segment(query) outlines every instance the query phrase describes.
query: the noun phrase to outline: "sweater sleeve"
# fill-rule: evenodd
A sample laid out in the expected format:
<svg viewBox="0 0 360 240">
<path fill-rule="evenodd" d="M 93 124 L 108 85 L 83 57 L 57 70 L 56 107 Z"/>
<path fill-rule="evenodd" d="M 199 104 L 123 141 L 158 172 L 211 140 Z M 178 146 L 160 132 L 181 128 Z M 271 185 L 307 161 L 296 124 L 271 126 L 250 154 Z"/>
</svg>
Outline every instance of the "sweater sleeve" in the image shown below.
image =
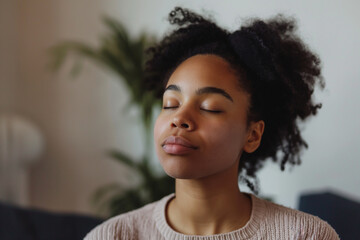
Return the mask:
<svg viewBox="0 0 360 240">
<path fill-rule="evenodd" d="M 111 240 L 130 239 L 129 236 L 132 236 L 132 229 L 128 220 L 127 221 L 127 216 L 121 215 L 120 216 L 114 217 L 97 226 L 93 229 L 85 236 L 84 240 Z"/>
<path fill-rule="evenodd" d="M 317 235 L 317 239 L 322 240 L 340 240 L 339 236 L 338 235 L 334 229 L 326 222 L 322 220 L 321 221 L 319 235 L 318 237 Z"/>
<path fill-rule="evenodd" d="M 300 239 L 323 240 L 339 240 L 340 238 L 336 232 L 328 223 L 317 216 L 313 215 L 293 209 L 288 208 L 280 205 L 265 201 L 262 202 L 265 203 L 266 209 L 263 215 L 266 217 L 265 224 L 267 225 L 265 228 L 267 233 L 272 231 L 270 225 L 274 230 L 274 235 L 271 239 Z"/>
<path fill-rule="evenodd" d="M 112 221 L 110 222 L 107 221 L 99 225 L 93 229 L 85 236 L 84 240 L 101 240 L 99 239 L 108 240 L 113 240 L 117 239 L 116 237 L 117 229 L 119 228 L 118 224 L 117 224 Z"/>
</svg>

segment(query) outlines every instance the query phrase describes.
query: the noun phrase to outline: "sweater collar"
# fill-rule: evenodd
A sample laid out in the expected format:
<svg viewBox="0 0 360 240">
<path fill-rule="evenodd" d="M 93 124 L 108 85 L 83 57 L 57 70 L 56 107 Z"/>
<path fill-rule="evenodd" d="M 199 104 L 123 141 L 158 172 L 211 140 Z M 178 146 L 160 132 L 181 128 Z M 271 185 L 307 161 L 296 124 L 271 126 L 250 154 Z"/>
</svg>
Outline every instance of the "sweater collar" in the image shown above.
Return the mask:
<svg viewBox="0 0 360 240">
<path fill-rule="evenodd" d="M 209 240 L 216 239 L 220 240 L 231 239 L 248 239 L 255 235 L 259 231 L 260 225 L 260 221 L 261 217 L 264 213 L 264 209 L 265 207 L 262 201 L 253 194 L 248 194 L 251 198 L 252 208 L 251 212 L 251 216 L 249 220 L 246 225 L 236 230 L 227 233 L 223 233 L 214 235 L 203 236 L 197 235 L 187 235 L 177 232 L 171 228 L 167 222 L 166 217 L 166 208 L 171 199 L 175 197 L 174 193 L 166 196 L 159 201 L 156 206 L 154 210 L 154 219 L 156 223 L 156 227 L 165 239 L 182 240 Z"/>
</svg>

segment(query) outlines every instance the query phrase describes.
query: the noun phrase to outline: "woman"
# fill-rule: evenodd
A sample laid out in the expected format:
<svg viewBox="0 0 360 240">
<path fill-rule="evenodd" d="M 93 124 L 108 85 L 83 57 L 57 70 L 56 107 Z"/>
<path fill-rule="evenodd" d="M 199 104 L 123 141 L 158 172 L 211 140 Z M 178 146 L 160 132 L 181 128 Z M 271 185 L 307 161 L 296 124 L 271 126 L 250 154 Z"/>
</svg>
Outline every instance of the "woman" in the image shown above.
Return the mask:
<svg viewBox="0 0 360 240">
<path fill-rule="evenodd" d="M 264 161 L 270 158 L 279 163 L 282 171 L 286 164 L 300 164 L 299 151 L 307 146 L 300 133 L 297 123 L 316 113 L 321 104 L 314 104 L 311 98 L 316 83 L 323 87 L 320 71 L 320 61 L 301 41 L 294 33 L 295 25 L 294 21 L 278 16 L 266 22 L 256 19 L 232 33 L 220 28 L 213 22 L 191 11 L 177 7 L 170 14 L 169 19 L 171 23 L 181 26 L 166 37 L 156 46 L 147 50 L 151 57 L 146 66 L 147 73 L 146 82 L 151 90 L 163 99 L 163 108 L 155 123 L 154 136 L 156 151 L 161 164 L 168 175 L 176 179 L 176 192 L 142 208 L 110 219 L 93 230 L 87 235 L 86 239 L 260 239 L 339 239 L 337 234 L 328 224 L 317 217 L 263 200 L 252 194 L 240 192 L 238 185 L 238 175 L 253 191 L 257 193 L 256 173 L 262 166 Z"/>
</svg>

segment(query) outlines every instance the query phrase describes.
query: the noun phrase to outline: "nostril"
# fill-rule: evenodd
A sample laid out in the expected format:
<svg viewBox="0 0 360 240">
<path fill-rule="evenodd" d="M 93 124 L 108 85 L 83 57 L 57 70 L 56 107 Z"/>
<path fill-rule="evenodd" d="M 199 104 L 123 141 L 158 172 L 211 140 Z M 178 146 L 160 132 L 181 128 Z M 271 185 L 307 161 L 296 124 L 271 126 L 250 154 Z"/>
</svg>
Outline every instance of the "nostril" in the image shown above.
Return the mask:
<svg viewBox="0 0 360 240">
<path fill-rule="evenodd" d="M 190 124 L 189 124 L 185 122 L 182 123 L 174 121 L 174 122 L 171 123 L 171 127 L 176 128 L 183 128 L 190 129 Z"/>
</svg>

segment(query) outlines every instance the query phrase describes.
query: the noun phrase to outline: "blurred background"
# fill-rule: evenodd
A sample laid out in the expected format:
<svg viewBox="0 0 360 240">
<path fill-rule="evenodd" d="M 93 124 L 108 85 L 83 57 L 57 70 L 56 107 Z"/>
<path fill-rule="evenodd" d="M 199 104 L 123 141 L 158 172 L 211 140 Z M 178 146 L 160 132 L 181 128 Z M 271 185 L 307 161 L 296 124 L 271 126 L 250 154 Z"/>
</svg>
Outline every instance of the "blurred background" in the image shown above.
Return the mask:
<svg viewBox="0 0 360 240">
<path fill-rule="evenodd" d="M 59 73 L 50 72 L 48 65 L 50 61 L 49 48 L 64 41 L 77 41 L 96 47 L 101 36 L 108 32 L 101 17 L 108 16 L 122 23 L 134 39 L 144 31 L 158 39 L 172 29 L 166 19 L 169 12 L 177 5 L 212 14 L 220 26 L 236 30 L 247 17 L 268 18 L 278 13 L 293 16 L 298 20 L 299 34 L 304 40 L 321 58 L 326 87 L 323 92 L 317 91 L 315 100 L 323 103 L 323 107 L 315 117 L 303 125 L 304 139 L 309 143 L 309 149 L 303 153 L 303 165 L 281 172 L 279 166 L 269 163 L 259 174 L 261 194 L 283 205 L 296 208 L 301 193 L 321 191 L 330 189 L 354 200 L 360 200 L 360 152 L 359 125 L 360 113 L 359 104 L 360 70 L 359 66 L 360 40 L 360 1 L 323 0 L 313 1 L 257 0 L 199 1 L 135 0 L 131 1 L 111 0 L 68 0 L 56 1 L 34 0 L 0 0 L 0 188 L 0 199 L 26 207 L 38 208 L 51 211 L 99 215 L 91 202 L 94 191 L 108 184 L 118 183 L 124 186 L 133 186 L 138 180 L 126 165 L 114 161 L 106 152 L 111 149 L 116 149 L 135 159 L 140 159 L 146 150 L 144 143 L 145 134 L 139 115 L 139 109 L 133 106 L 126 111 L 130 96 L 124 84 L 116 74 L 89 61 L 85 61 L 82 70 L 76 78 L 69 74 L 72 64 L 67 61 Z M 152 149 L 150 153 L 151 164 L 157 172 L 162 173 Z"/>
</svg>

